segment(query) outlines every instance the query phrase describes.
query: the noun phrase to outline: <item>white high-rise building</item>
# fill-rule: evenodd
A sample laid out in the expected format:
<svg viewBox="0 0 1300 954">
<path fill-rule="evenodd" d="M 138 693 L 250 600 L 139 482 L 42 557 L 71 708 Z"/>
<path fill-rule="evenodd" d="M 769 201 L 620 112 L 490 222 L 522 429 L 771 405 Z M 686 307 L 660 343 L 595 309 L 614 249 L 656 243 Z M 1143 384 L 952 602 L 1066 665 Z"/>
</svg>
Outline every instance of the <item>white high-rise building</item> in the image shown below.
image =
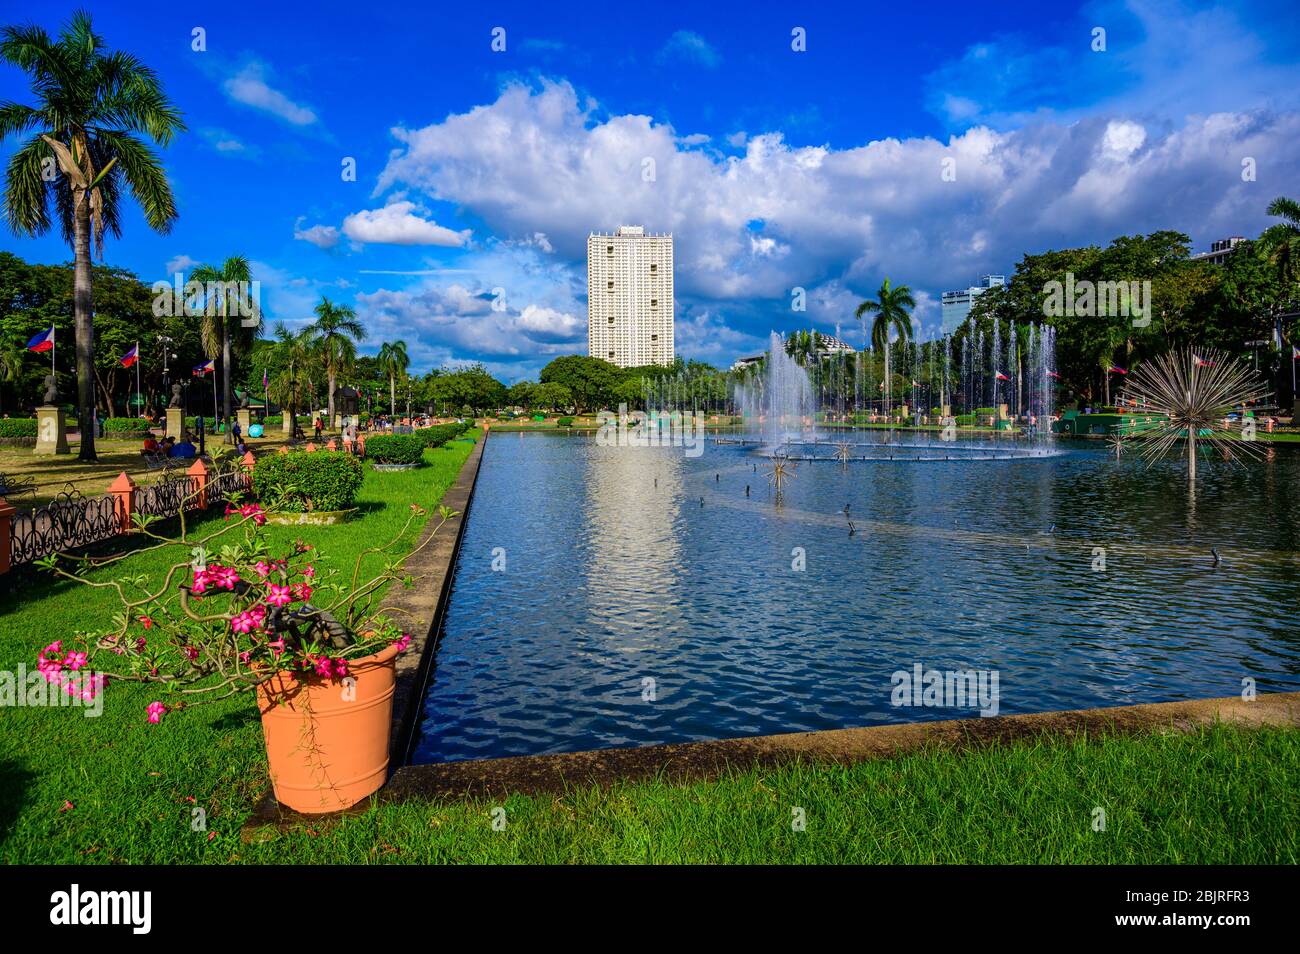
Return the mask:
<svg viewBox="0 0 1300 954">
<path fill-rule="evenodd" d="M 942 334 L 948 335 L 953 333 L 967 320 L 976 298 L 985 291 L 995 287 L 1005 286 L 1005 277 L 1001 275 L 983 275 L 978 285 L 962 290 L 942 292 L 941 300 Z"/>
<path fill-rule="evenodd" d="M 590 233 L 588 240 L 588 324 L 589 356 L 605 359 L 621 368 L 651 364 L 670 365 L 675 361 L 674 338 L 674 296 L 673 241 L 671 234 L 646 234 L 641 226 L 622 226 L 614 233 Z"/>
</svg>

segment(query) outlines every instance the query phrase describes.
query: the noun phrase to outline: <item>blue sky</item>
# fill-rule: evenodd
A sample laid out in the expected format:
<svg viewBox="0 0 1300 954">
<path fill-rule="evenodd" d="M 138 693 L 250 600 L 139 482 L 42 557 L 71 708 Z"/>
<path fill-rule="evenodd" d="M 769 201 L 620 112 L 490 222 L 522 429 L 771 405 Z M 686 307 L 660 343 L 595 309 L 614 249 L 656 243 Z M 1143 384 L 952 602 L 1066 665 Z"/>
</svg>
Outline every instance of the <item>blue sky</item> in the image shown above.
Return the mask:
<svg viewBox="0 0 1300 954">
<path fill-rule="evenodd" d="M 164 155 L 182 215 L 170 235 L 154 235 L 133 208 L 106 258 L 152 281 L 238 252 L 254 260 L 268 318 L 298 324 L 322 295 L 354 305 L 370 330 L 363 352 L 399 336 L 407 341 L 417 368 L 478 359 L 508 382 L 531 376 L 554 354 L 585 352 L 585 241 L 588 231 L 637 224 L 676 235 L 678 353 L 722 364 L 757 349 L 768 332 L 812 325 L 858 342 L 852 307 L 887 275 L 917 290 L 922 335 L 938 326 L 938 296 L 987 272 L 1010 272 L 1022 253 L 1167 227 L 1186 230 L 1199 248 L 1220 236 L 1258 232 L 1271 197 L 1300 194 L 1300 33 L 1287 3 L 893 4 L 743 4 L 680 5 L 262 3 L 235 10 L 146 2 L 96 2 L 94 22 L 111 47 L 130 49 L 155 67 L 190 128 Z M 23 241 L 4 231 L 0 248 L 46 263 L 70 257 L 56 235 Z M 54 4 L 9 11 L 55 31 L 73 8 Z M 0 99 L 29 99 L 22 74 L 0 67 Z M 807 289 L 807 312 L 789 307 L 794 287 Z M 806 52 L 791 50 L 793 28 L 806 30 Z M 206 51 L 192 50 L 194 28 L 205 30 Z M 356 182 L 340 175 L 348 157 L 356 160 Z M 505 29 L 505 51 L 491 49 L 496 27 Z M 1105 30 L 1105 51 L 1090 49 L 1098 26 Z M 1254 160 L 1255 181 L 1241 179 L 1244 158 Z"/>
</svg>

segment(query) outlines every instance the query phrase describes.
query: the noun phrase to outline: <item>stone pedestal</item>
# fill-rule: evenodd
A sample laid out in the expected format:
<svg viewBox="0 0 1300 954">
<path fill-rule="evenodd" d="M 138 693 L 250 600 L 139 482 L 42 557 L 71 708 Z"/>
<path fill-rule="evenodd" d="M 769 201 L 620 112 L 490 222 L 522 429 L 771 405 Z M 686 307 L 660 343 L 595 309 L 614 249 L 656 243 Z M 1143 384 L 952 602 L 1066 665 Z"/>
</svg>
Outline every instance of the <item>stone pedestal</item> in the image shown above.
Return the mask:
<svg viewBox="0 0 1300 954">
<path fill-rule="evenodd" d="M 947 404 L 943 404 L 941 411 L 941 416 L 945 418 L 951 416 L 951 405 Z"/>
<path fill-rule="evenodd" d="M 283 414 L 282 429 L 284 434 L 288 435 L 292 435 L 295 415 L 284 409 Z"/>
<path fill-rule="evenodd" d="M 42 406 L 37 408 L 37 441 L 34 452 L 38 455 L 70 454 L 70 448 L 66 436 L 66 428 L 65 413 L 61 407 L 53 406 Z"/>
<path fill-rule="evenodd" d="M 170 407 L 166 409 L 166 420 L 165 435 L 171 437 L 176 440 L 179 440 L 184 429 L 184 413 L 182 408 L 174 408 Z"/>
<path fill-rule="evenodd" d="M 1004 403 L 998 406 L 998 420 L 1008 420 L 1009 416 L 1008 411 L 1008 405 Z"/>
<path fill-rule="evenodd" d="M 251 409 L 241 408 L 236 411 L 236 418 L 244 437 L 247 438 L 250 425 L 251 425 Z"/>
</svg>

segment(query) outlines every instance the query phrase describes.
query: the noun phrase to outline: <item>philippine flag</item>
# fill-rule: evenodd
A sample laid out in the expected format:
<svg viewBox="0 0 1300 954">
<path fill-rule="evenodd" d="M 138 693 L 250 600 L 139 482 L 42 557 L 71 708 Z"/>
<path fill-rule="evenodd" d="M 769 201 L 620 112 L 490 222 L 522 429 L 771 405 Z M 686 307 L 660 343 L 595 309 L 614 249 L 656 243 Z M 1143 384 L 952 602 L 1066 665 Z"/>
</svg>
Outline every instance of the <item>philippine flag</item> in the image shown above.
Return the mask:
<svg viewBox="0 0 1300 954">
<path fill-rule="evenodd" d="M 139 348 L 138 343 L 130 349 L 120 360 L 123 367 L 129 368 L 135 364 L 138 360 L 138 350 Z"/>
<path fill-rule="evenodd" d="M 1300 359 L 1300 347 L 1293 346 L 1293 360 Z"/>
<path fill-rule="evenodd" d="M 214 371 L 215 367 L 214 359 L 209 359 L 208 361 L 196 366 L 192 370 L 193 376 L 203 376 L 210 372 Z"/>
<path fill-rule="evenodd" d="M 54 328 L 53 324 L 50 328 L 32 337 L 27 344 L 27 350 L 38 352 L 44 352 L 53 349 L 54 345 Z"/>
<path fill-rule="evenodd" d="M 1108 373 L 1114 374 L 1125 375 L 1128 373 L 1126 370 L 1117 366 L 1113 366 L 1108 369 Z"/>
<path fill-rule="evenodd" d="M 1052 378 L 1058 380 L 1060 379 L 1060 375 L 1053 371 L 1047 371 L 1047 376 Z"/>
<path fill-rule="evenodd" d="M 1000 381 L 1009 381 L 1010 379 L 1007 375 L 999 371 L 1000 372 L 996 372 L 996 379 Z"/>
<path fill-rule="evenodd" d="M 1195 366 L 1202 367 L 1206 367 L 1213 366 L 1214 362 L 1203 359 L 1193 354 L 1193 359 Z"/>
</svg>

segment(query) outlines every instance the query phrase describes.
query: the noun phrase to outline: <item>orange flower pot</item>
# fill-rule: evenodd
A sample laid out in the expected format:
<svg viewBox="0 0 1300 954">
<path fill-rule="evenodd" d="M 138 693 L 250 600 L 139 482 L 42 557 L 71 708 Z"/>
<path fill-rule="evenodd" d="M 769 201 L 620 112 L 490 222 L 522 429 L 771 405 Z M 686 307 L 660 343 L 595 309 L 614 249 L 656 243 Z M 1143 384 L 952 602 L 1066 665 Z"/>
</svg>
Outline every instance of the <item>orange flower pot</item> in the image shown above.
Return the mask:
<svg viewBox="0 0 1300 954">
<path fill-rule="evenodd" d="M 374 655 L 348 660 L 350 679 L 325 680 L 308 673 L 278 673 L 258 686 L 257 692 L 271 777 L 276 798 L 282 805 L 304 814 L 318 814 L 345 810 L 377 791 L 387 778 L 397 646 L 390 645 Z"/>
</svg>

